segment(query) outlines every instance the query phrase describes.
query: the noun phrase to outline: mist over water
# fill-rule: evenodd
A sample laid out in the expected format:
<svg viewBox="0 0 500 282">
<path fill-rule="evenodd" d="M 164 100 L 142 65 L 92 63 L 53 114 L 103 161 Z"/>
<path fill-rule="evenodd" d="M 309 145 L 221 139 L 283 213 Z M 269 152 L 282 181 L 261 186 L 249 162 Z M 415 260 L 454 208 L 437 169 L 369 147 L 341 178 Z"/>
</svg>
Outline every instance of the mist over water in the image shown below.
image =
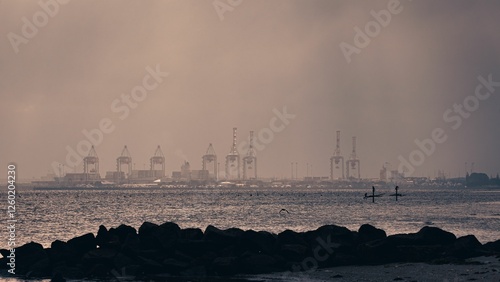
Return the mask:
<svg viewBox="0 0 500 282">
<path fill-rule="evenodd" d="M 0 95 L 0 130 L 6 134 L 0 145 L 1 165 L 13 160 L 19 165 L 19 177 L 26 180 L 43 176 L 53 171 L 53 162 L 66 164 L 66 171 L 82 172 L 82 166 L 66 160 L 70 153 L 78 150 L 80 142 L 97 139 L 96 149 L 100 160 L 100 174 L 115 170 L 115 161 L 124 145 L 128 145 L 136 169 L 145 168 L 157 145 L 161 145 L 166 158 L 167 176 L 188 160 L 197 169 L 208 145 L 212 143 L 220 160 L 230 151 L 232 127 L 238 127 L 238 142 L 247 139 L 249 131 L 254 130 L 257 135 L 283 107 L 296 116 L 259 154 L 259 177 L 289 177 L 289 162 L 299 162 L 299 176 L 304 177 L 307 163 L 313 166 L 315 176 L 329 176 L 329 159 L 335 147 L 335 130 L 342 131 L 341 148 L 345 158 L 351 151 L 350 137 L 357 136 L 363 178 L 377 177 L 381 166 L 387 161 L 397 169 L 400 155 L 408 160 L 410 153 L 418 148 L 414 141 L 429 139 L 434 128 L 442 128 L 448 137 L 423 164 L 415 168 L 414 176 L 434 176 L 437 170 L 444 170 L 448 176 L 464 176 L 464 162 L 475 163 L 475 169 L 495 176 L 500 170 L 498 152 L 499 88 L 495 87 L 490 98 L 469 104 L 462 116 L 454 110 L 454 104 L 464 104 L 465 98 L 474 94 L 478 75 L 500 81 L 498 18 L 500 2 L 456 0 L 440 1 L 341 1 L 319 0 L 172 1 L 154 0 L 143 2 L 113 0 L 105 1 L 47 1 L 0 1 L 1 34 Z M 355 46 L 359 31 L 378 25 L 380 30 L 366 39 L 359 53 L 352 53 L 349 63 L 340 47 L 343 43 Z M 47 12 L 39 3 L 60 3 L 44 25 L 35 26 Z M 87 133 L 100 129 L 102 120 L 109 121 L 102 138 L 89 138 Z M 236 3 L 221 17 L 213 2 Z M 386 12 L 390 3 L 400 3 L 391 15 L 389 20 Z M 153 79 L 143 79 L 158 67 L 160 71 Z M 378 23 L 374 15 L 386 14 L 383 24 Z M 13 33 L 25 40 L 11 42 Z M 141 86 L 148 91 L 144 94 L 133 90 Z M 459 129 L 453 130 L 458 118 L 462 124 Z"/>
<path fill-rule="evenodd" d="M 284 189 L 280 188 L 254 189 L 247 188 L 217 189 L 184 188 L 180 189 L 112 191 L 22 191 L 18 206 L 18 245 L 33 241 L 41 243 L 48 248 L 53 240 L 68 240 L 78 235 L 90 232 L 96 234 L 100 224 L 109 228 L 124 224 L 130 225 L 137 229 L 145 221 L 161 224 L 168 221 L 177 223 L 181 228 L 194 227 L 204 230 L 209 224 L 224 229 L 234 227 L 243 229 L 264 230 L 278 233 L 287 229 L 298 231 L 312 230 L 328 223 L 347 227 L 351 230 L 357 230 L 362 224 L 369 223 L 384 230 L 389 234 L 416 232 L 425 225 L 437 226 L 453 233 L 458 236 L 473 234 L 483 243 L 496 240 L 500 237 L 500 213 L 498 209 L 500 202 L 500 191 L 493 189 L 429 188 L 417 188 L 410 191 L 399 189 L 404 196 L 395 201 L 394 197 L 385 196 L 376 199 L 375 203 L 362 199 L 366 189 L 353 188 L 347 189 L 318 188 L 306 189 Z M 377 192 L 393 192 L 388 189 L 379 188 Z M 282 208 L 286 209 L 289 213 L 279 212 Z M 0 248 L 6 248 L 6 243 L 2 242 Z"/>
</svg>

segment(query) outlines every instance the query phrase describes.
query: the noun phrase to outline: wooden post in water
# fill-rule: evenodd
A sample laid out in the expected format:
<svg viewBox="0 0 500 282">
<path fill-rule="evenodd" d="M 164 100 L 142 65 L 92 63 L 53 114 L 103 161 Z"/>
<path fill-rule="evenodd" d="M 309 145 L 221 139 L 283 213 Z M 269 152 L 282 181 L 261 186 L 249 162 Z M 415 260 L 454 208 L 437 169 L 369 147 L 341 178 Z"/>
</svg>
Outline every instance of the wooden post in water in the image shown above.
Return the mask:
<svg viewBox="0 0 500 282">
<path fill-rule="evenodd" d="M 375 188 L 376 187 L 372 186 L 372 203 L 376 202 L 375 201 Z"/>
<path fill-rule="evenodd" d="M 398 188 L 400 187 L 396 186 L 395 188 L 396 194 L 396 202 L 398 199 Z"/>
</svg>

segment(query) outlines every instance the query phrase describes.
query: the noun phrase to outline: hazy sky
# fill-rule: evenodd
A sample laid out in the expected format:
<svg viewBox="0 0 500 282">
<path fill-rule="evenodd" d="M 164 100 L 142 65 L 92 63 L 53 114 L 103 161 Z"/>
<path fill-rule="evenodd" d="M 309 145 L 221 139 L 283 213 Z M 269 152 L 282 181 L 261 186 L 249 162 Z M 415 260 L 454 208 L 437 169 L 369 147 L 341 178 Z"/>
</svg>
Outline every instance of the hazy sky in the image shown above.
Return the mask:
<svg viewBox="0 0 500 282">
<path fill-rule="evenodd" d="M 335 130 L 342 131 L 341 149 L 345 158 L 351 153 L 351 136 L 357 136 L 362 177 L 378 177 L 378 171 L 386 161 L 396 169 L 399 155 L 409 160 L 410 153 L 418 148 L 413 140 L 430 138 L 434 129 L 441 128 L 448 138 L 416 168 L 414 175 L 434 176 L 438 168 L 455 177 L 474 161 L 476 170 L 494 174 L 500 172 L 499 144 L 500 136 L 500 86 L 490 97 L 480 100 L 472 98 L 479 83 L 478 75 L 500 82 L 500 1 L 402 1 L 388 23 L 377 31 L 372 23 L 370 42 L 351 55 L 349 64 L 340 47 L 341 42 L 355 46 L 356 27 L 362 29 L 374 19 L 371 11 L 387 10 L 390 1 L 360 1 L 244 0 L 238 6 L 238 1 L 218 0 L 218 14 L 213 1 L 126 1 L 76 0 L 56 6 L 49 0 L 48 12 L 36 1 L 5 1 L 0 1 L 0 155 L 2 166 L 13 160 L 19 166 L 18 175 L 23 178 L 40 177 L 50 171 L 52 162 L 66 163 L 67 146 L 76 149 L 78 143 L 86 138 L 81 131 L 98 128 L 101 120 L 109 118 L 115 130 L 105 134 L 96 149 L 101 161 L 100 173 L 115 169 L 115 162 L 124 145 L 128 146 L 137 169 L 146 168 L 157 145 L 161 145 L 166 158 L 167 175 L 178 169 L 184 160 L 189 160 L 193 169 L 201 169 L 201 157 L 212 142 L 222 167 L 224 157 L 230 150 L 233 127 L 237 127 L 239 142 L 247 137 L 249 131 L 264 132 L 275 115 L 274 109 L 296 115 L 258 154 L 259 176 L 290 177 L 290 162 L 299 162 L 299 176 L 305 176 L 307 163 L 311 164 L 314 176 L 329 176 L 329 159 L 335 147 Z M 155 80 L 148 80 L 150 91 L 127 116 L 120 97 L 143 85 L 148 66 L 169 74 L 154 88 Z M 458 124 L 458 113 L 448 113 L 448 123 L 442 116 L 456 104 L 463 104 L 466 98 L 470 116 Z M 488 93 L 484 86 L 480 93 Z"/>
</svg>

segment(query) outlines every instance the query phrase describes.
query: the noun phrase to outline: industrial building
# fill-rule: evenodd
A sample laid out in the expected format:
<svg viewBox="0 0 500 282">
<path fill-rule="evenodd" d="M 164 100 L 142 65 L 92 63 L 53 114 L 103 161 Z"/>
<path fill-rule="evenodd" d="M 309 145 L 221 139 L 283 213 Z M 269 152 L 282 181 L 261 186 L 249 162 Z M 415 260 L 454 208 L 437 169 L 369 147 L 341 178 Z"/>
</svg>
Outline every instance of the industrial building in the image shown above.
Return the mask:
<svg viewBox="0 0 500 282">
<path fill-rule="evenodd" d="M 87 156 L 83 160 L 84 169 L 83 173 L 66 173 L 61 181 L 65 183 L 72 184 L 94 183 L 101 181 L 101 177 L 99 173 L 99 159 L 96 151 L 95 150 L 94 146 L 92 146 Z"/>
<path fill-rule="evenodd" d="M 213 180 L 218 180 L 218 167 L 217 156 L 213 147 L 212 143 L 210 143 L 208 148 L 205 154 L 202 158 L 202 170 L 206 170 L 210 172 L 209 173 L 208 179 Z"/>
<path fill-rule="evenodd" d="M 336 131 L 336 147 L 333 155 L 330 159 L 330 180 L 341 180 L 345 179 L 352 180 L 361 180 L 360 169 L 360 161 L 357 155 L 356 148 L 356 136 L 352 137 L 352 152 L 348 160 L 345 161 L 345 168 L 344 165 L 344 158 L 340 151 L 340 131 Z"/>
<path fill-rule="evenodd" d="M 172 180 L 175 181 L 189 182 L 190 181 L 206 181 L 210 180 L 210 176 L 209 171 L 204 169 L 200 170 L 191 170 L 190 163 L 186 161 L 185 161 L 183 165 L 181 165 L 181 170 L 179 171 L 173 171 L 172 174 Z"/>
<path fill-rule="evenodd" d="M 120 156 L 116 159 L 116 171 L 108 171 L 104 180 L 118 184 L 131 183 L 148 183 L 165 177 L 165 158 L 160 146 L 158 145 L 156 150 L 150 160 L 150 169 L 134 170 L 132 166 L 132 158 L 126 145 L 125 145 Z M 123 166 L 126 166 L 126 171 L 123 170 Z"/>
<path fill-rule="evenodd" d="M 238 152 L 236 143 L 237 137 L 237 127 L 233 128 L 233 140 L 232 145 L 230 151 L 226 156 L 225 171 L 225 176 L 226 180 L 239 180 L 240 178 L 240 157 Z"/>
<path fill-rule="evenodd" d="M 87 184 L 108 185 L 161 183 L 174 182 L 189 182 L 193 181 L 204 182 L 219 182 L 220 165 L 213 144 L 209 143 L 208 147 L 201 159 L 201 170 L 191 169 L 191 165 L 187 160 L 182 163 L 179 171 L 172 171 L 171 176 L 167 178 L 165 168 L 166 162 L 165 157 L 159 144 L 149 160 L 149 169 L 135 169 L 132 157 L 126 144 L 116 159 L 116 170 L 106 172 L 105 176 L 102 180 L 99 171 L 99 158 L 93 145 L 88 154 L 83 160 L 83 173 L 68 173 L 64 174 L 60 172 L 58 177 L 54 177 L 54 180 L 36 181 L 38 185 L 72 185 Z M 237 128 L 233 127 L 232 142 L 229 152 L 225 157 L 225 173 L 223 177 L 226 183 L 245 185 L 258 182 L 257 165 L 257 152 L 254 146 L 254 131 L 250 131 L 248 149 L 245 155 L 241 157 L 238 151 L 237 138 Z M 330 159 L 330 177 L 315 177 L 309 175 L 309 164 L 307 164 L 307 174 L 302 181 L 309 182 L 319 182 L 343 180 L 356 181 L 361 180 L 360 167 L 360 160 L 357 155 L 356 146 L 356 136 L 352 137 L 352 151 L 347 161 L 342 154 L 340 146 L 340 131 L 336 131 L 336 144 L 334 152 Z M 390 170 L 384 165 L 380 172 L 380 180 L 384 181 L 404 179 L 404 175 L 395 170 Z M 292 175 L 291 180 L 298 180 L 298 163 L 295 161 L 295 179 L 294 175 L 294 162 L 292 162 Z"/>
</svg>

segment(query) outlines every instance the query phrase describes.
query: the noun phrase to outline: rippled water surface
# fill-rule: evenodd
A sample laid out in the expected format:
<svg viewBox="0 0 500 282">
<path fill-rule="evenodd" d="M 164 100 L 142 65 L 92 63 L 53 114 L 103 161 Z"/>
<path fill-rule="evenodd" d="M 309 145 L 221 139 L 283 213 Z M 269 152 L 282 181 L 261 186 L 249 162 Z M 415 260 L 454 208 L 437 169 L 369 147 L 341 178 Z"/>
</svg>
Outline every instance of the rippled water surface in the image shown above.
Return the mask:
<svg viewBox="0 0 500 282">
<path fill-rule="evenodd" d="M 115 227 L 121 224 L 127 224 L 137 228 L 145 221 L 160 223 L 168 221 L 176 222 L 181 228 L 194 227 L 205 229 L 209 224 L 222 228 L 238 227 L 242 229 L 267 230 L 275 233 L 288 229 L 299 231 L 311 230 L 326 224 L 334 224 L 344 226 L 356 231 L 363 223 L 369 223 L 385 230 L 388 234 L 416 232 L 425 225 L 433 225 L 454 233 L 458 236 L 473 234 L 483 243 L 500 239 L 500 189 L 428 188 L 414 189 L 410 191 L 400 190 L 405 195 L 396 202 L 394 197 L 385 196 L 376 199 L 375 203 L 363 199 L 364 193 L 369 191 L 358 189 L 301 189 L 253 188 L 209 189 L 189 188 L 187 189 L 84 191 L 19 191 L 17 202 L 17 246 L 33 240 L 47 247 L 56 239 L 67 240 L 75 236 L 90 232 L 96 234 L 99 225 L 103 224 L 107 227 Z M 1 249 L 7 246 L 7 235 L 5 227 L 2 231 Z M 282 207 L 290 212 L 279 214 Z M 5 195 L 1 195 L 2 202 L 6 202 Z"/>
</svg>

